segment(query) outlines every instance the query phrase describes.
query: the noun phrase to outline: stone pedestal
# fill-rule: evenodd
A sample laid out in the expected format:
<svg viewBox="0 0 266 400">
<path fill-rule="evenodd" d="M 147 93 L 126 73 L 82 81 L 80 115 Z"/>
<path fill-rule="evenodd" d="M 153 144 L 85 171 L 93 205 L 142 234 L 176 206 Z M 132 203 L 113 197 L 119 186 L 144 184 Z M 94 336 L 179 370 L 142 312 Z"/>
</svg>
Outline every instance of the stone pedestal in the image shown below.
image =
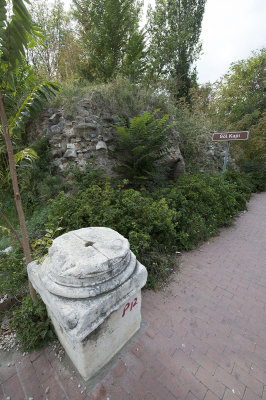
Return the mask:
<svg viewBox="0 0 266 400">
<path fill-rule="evenodd" d="M 134 334 L 140 328 L 141 316 L 141 289 L 146 282 L 147 272 L 144 266 L 139 263 L 134 255 L 130 250 L 128 240 L 110 228 L 85 228 L 65 234 L 54 240 L 48 256 L 42 264 L 32 262 L 28 267 L 29 277 L 34 287 L 38 291 L 47 307 L 50 316 L 59 339 L 73 363 L 85 380 L 89 379 L 113 357 Z"/>
</svg>

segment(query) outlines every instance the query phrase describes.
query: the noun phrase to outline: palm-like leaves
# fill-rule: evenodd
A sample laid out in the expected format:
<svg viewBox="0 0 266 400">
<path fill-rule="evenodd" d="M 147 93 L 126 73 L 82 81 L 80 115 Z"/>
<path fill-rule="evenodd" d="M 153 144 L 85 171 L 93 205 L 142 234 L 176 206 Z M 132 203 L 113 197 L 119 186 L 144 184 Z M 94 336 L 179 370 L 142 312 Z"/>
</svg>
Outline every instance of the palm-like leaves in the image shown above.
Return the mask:
<svg viewBox="0 0 266 400">
<path fill-rule="evenodd" d="M 44 83 L 35 88 L 32 92 L 26 99 L 16 115 L 10 125 L 10 131 L 11 135 L 13 134 L 18 137 L 24 129 L 27 122 L 32 118 L 42 111 L 44 103 L 48 101 L 52 97 L 54 96 L 56 91 L 57 91 L 61 88 L 58 84 L 49 82 L 44 82 Z"/>
<path fill-rule="evenodd" d="M 13 74 L 18 64 L 22 59 L 25 54 L 25 49 L 31 37 L 38 34 L 39 30 L 34 24 L 30 15 L 27 10 L 23 0 L 4 0 L 0 0 L 0 55 L 0 77 L 5 80 L 2 81 L 0 93 L 0 115 L 8 157 L 10 172 L 15 199 L 16 206 L 19 218 L 22 238 L 22 245 L 25 258 L 27 264 L 31 262 L 31 258 L 29 242 L 26 228 L 26 224 L 20 194 L 15 164 L 13 149 L 3 100 L 2 89 L 5 93 L 8 88 L 14 91 L 16 90 L 14 83 Z M 28 102 L 16 117 L 16 121 L 19 121 L 20 125 L 13 124 L 13 129 L 17 127 L 20 129 L 24 126 L 22 121 L 30 117 L 30 113 L 38 107 L 31 105 L 37 102 L 38 106 L 42 103 L 40 99 L 48 98 L 45 90 L 36 90 L 34 99 Z M 31 283 L 29 282 L 30 293 L 33 300 L 37 300 L 36 293 Z M 12 7 L 11 15 L 8 15 L 7 10 L 10 4 Z M 26 3 L 29 0 L 24 0 Z M 47 88 L 50 89 L 48 84 Z"/>
<path fill-rule="evenodd" d="M 12 13 L 9 17 L 7 10 L 8 6 L 8 0 L 0 0 L 0 67 L 4 76 L 5 81 L 5 85 L 14 88 L 13 74 L 12 73 L 16 67 L 17 64 L 25 54 L 25 49 L 29 40 L 32 35 L 40 35 L 40 29 L 34 24 L 30 15 L 23 1 L 24 0 L 12 0 Z"/>
</svg>

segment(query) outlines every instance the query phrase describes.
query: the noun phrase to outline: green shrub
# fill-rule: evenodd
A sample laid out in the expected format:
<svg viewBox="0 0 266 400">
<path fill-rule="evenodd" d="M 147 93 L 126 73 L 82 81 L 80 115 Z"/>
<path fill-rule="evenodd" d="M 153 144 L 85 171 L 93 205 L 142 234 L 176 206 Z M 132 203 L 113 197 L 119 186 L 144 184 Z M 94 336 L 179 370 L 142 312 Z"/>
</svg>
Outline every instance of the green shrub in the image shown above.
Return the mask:
<svg viewBox="0 0 266 400">
<path fill-rule="evenodd" d="M 85 190 L 79 191 L 72 196 L 62 193 L 51 202 L 51 211 L 49 219 L 49 226 L 55 229 L 58 223 L 67 231 L 89 226 L 105 226 L 114 229 L 129 239 L 132 250 L 141 262 L 148 267 L 149 279 L 148 285 L 152 287 L 160 280 L 168 276 L 168 272 L 171 267 L 170 258 L 174 259 L 173 251 L 178 250 L 188 250 L 193 248 L 199 243 L 218 233 L 220 227 L 231 225 L 239 211 L 246 208 L 246 202 L 250 196 L 250 183 L 244 176 L 238 173 L 227 173 L 220 176 L 209 176 L 201 174 L 185 174 L 177 182 L 158 187 L 151 192 L 143 189 L 141 192 L 133 189 L 126 189 L 121 186 L 116 188 L 106 181 L 99 185 L 94 184 Z M 171 258 L 166 257 L 167 253 Z"/>
<path fill-rule="evenodd" d="M 15 250 L 17 251 L 12 251 L 8 254 L 0 253 L 0 293 L 5 294 L 16 296 L 24 292 L 27 284 L 27 275 L 26 266 L 23 253 L 21 249 Z"/>
<path fill-rule="evenodd" d="M 49 212 L 49 205 L 47 206 L 43 206 L 45 207 L 35 209 L 32 214 L 27 220 L 27 229 L 28 235 L 30 239 L 36 239 L 42 237 L 45 233 L 45 226 L 48 220 Z"/>
<path fill-rule="evenodd" d="M 252 192 L 261 192 L 266 190 L 266 164 L 262 164 L 251 161 L 244 160 L 240 160 L 240 162 L 239 163 L 242 171 L 245 172 L 252 186 Z"/>
<path fill-rule="evenodd" d="M 228 171 L 228 170 L 224 172 L 223 176 L 225 180 L 235 185 L 237 191 L 244 195 L 247 200 L 249 200 L 251 196 L 251 194 L 253 190 L 253 186 L 250 180 L 250 178 L 247 174 L 235 171 Z"/>
<path fill-rule="evenodd" d="M 90 186 L 93 184 L 101 185 L 104 181 L 103 175 L 103 171 L 101 170 L 96 170 L 91 162 L 88 162 L 86 166 L 85 170 L 77 169 L 70 169 L 70 171 L 69 172 L 73 174 L 73 178 L 75 183 L 75 187 L 76 187 L 80 190 L 85 190 Z"/>
<path fill-rule="evenodd" d="M 190 250 L 200 242 L 218 233 L 220 227 L 230 225 L 239 211 L 246 208 L 246 200 L 250 197 L 250 192 L 246 193 L 241 193 L 235 183 L 229 183 L 221 177 L 209 176 L 198 174 L 193 175 L 185 174 L 175 184 L 171 184 L 159 189 L 155 190 L 152 194 L 155 199 L 165 198 L 169 208 L 176 211 L 176 216 L 174 222 L 176 227 L 177 239 L 176 243 L 179 249 Z"/>
<path fill-rule="evenodd" d="M 60 218 L 60 226 L 65 228 L 66 231 L 77 229 L 90 226 L 103 226 L 111 228 L 117 231 L 124 236 L 129 239 L 132 250 L 140 260 L 148 254 L 159 254 L 171 253 L 175 248 L 175 240 L 176 234 L 174 221 L 176 212 L 169 209 L 164 198 L 157 201 L 133 189 L 114 188 L 106 181 L 103 186 L 93 185 L 84 191 L 79 191 L 72 197 L 62 192 L 58 197 L 51 202 L 51 209 L 49 227 L 53 229 L 58 225 L 58 219 Z M 164 263 L 161 268 L 168 268 L 167 263 Z"/>
<path fill-rule="evenodd" d="M 167 124 L 168 115 L 163 116 L 161 119 L 156 119 L 155 115 L 158 110 L 151 114 L 147 112 L 140 117 L 135 117 L 128 126 L 124 122 L 123 126 L 116 126 L 117 134 L 115 149 L 111 154 L 118 160 L 118 166 L 114 169 L 122 176 L 134 184 L 140 184 L 148 180 L 153 180 L 160 177 L 164 169 L 158 162 L 164 159 L 166 150 L 167 132 L 171 126 Z"/>
<path fill-rule="evenodd" d="M 55 339 L 50 320 L 47 315 L 46 308 L 43 302 L 38 296 L 38 302 L 33 302 L 29 295 L 22 300 L 21 308 L 13 313 L 13 317 L 10 323 L 10 328 L 16 331 L 16 337 L 21 347 L 22 351 L 31 351 L 42 347 L 50 341 Z"/>
<path fill-rule="evenodd" d="M 63 185 L 62 178 L 59 176 L 53 175 L 52 160 L 48 138 L 43 138 L 33 143 L 31 146 L 36 152 L 39 157 L 33 161 L 31 167 L 25 168 L 21 168 L 19 171 L 19 178 L 21 190 L 21 195 L 23 203 L 27 208 L 38 207 L 46 204 L 48 200 L 58 194 L 61 189 L 62 191 Z"/>
</svg>

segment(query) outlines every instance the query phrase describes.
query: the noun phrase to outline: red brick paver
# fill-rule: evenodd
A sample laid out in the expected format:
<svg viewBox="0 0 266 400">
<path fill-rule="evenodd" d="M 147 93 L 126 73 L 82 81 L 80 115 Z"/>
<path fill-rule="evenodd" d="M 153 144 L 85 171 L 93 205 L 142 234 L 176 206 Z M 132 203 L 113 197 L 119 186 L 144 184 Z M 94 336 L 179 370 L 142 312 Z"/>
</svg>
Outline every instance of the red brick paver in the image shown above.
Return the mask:
<svg viewBox="0 0 266 400">
<path fill-rule="evenodd" d="M 35 400 L 48 399 L 61 400 L 177 400 L 266 400 L 266 193 L 253 196 L 249 206 L 249 212 L 241 215 L 233 227 L 223 230 L 219 237 L 212 239 L 199 248 L 182 256 L 181 271 L 174 274 L 171 282 L 165 290 L 159 292 L 145 291 L 143 297 L 142 314 L 149 327 L 118 361 L 90 388 L 82 381 L 73 376 L 73 372 L 64 368 L 48 349 L 15 359 L 15 365 L 0 365 L 0 399 L 10 396 L 11 400 L 23 400 L 31 397 Z"/>
</svg>

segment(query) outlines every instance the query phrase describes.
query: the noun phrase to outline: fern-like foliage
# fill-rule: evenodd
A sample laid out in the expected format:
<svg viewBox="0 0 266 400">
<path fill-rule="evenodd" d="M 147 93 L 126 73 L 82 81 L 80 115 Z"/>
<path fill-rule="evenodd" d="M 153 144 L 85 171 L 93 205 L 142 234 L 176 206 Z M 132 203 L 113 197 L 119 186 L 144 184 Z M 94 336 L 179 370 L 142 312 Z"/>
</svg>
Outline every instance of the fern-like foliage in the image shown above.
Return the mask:
<svg viewBox="0 0 266 400">
<path fill-rule="evenodd" d="M 55 83 L 49 82 L 47 81 L 36 87 L 26 99 L 18 111 L 16 115 L 10 125 L 10 131 L 11 135 L 15 135 L 16 137 L 20 137 L 22 132 L 24 131 L 25 126 L 28 121 L 42 111 L 44 103 L 46 103 L 49 99 L 49 98 L 53 97 L 60 88 L 60 85 Z"/>
<path fill-rule="evenodd" d="M 15 161 L 16 166 L 20 161 L 25 160 L 30 162 L 38 158 L 38 156 L 34 149 L 30 148 L 25 148 L 14 155 Z"/>
<path fill-rule="evenodd" d="M 116 127 L 117 133 L 116 146 L 113 155 L 118 160 L 118 165 L 115 170 L 130 181 L 133 185 L 137 185 L 148 180 L 152 180 L 160 177 L 165 168 L 163 168 L 162 162 L 166 154 L 167 132 L 170 127 L 167 121 L 170 115 L 164 115 L 161 119 L 155 118 L 155 114 L 160 110 L 157 110 L 151 114 L 146 113 L 139 117 L 135 117 L 130 123 L 129 128 L 126 124 L 120 127 Z"/>
</svg>

